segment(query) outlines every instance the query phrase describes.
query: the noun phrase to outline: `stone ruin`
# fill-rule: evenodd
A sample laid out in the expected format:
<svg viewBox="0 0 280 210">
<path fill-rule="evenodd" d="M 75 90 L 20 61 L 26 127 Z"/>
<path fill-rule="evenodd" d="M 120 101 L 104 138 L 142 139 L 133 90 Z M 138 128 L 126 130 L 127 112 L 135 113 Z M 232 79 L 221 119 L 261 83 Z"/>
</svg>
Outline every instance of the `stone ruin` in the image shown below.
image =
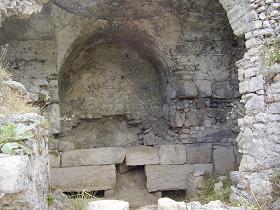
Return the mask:
<svg viewBox="0 0 280 210">
<path fill-rule="evenodd" d="M 33 102 L 42 105 L 46 111 L 51 125 L 49 143 L 51 187 L 60 189 L 64 192 L 79 192 L 84 189 L 103 192 L 105 197 L 132 201 L 132 205 L 153 204 L 165 193 L 180 190 L 195 193 L 205 173 L 222 175 L 230 172 L 234 183 L 232 199 L 246 198 L 250 200 L 273 200 L 271 177 L 279 170 L 280 158 L 279 126 L 280 122 L 280 94 L 279 65 L 265 66 L 263 56 L 263 49 L 280 37 L 280 3 L 276 0 L 159 0 L 155 1 L 143 0 L 84 0 L 20 1 L 16 0 L 8 1 L 4 0 L 0 5 L 1 22 L 0 35 L 0 45 L 9 43 L 7 61 L 16 81 L 25 85 Z"/>
</svg>

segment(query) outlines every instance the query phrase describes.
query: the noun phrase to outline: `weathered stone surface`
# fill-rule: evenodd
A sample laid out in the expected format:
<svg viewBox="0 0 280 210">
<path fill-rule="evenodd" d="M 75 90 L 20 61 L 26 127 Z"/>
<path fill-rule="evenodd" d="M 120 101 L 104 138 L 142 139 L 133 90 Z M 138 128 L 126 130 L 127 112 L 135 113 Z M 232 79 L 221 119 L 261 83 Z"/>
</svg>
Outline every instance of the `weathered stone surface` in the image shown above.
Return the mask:
<svg viewBox="0 0 280 210">
<path fill-rule="evenodd" d="M 99 201 L 93 201 L 88 203 L 88 210 L 121 210 L 129 210 L 129 203 L 124 201 L 114 200 L 101 200 Z"/>
<path fill-rule="evenodd" d="M 60 155 L 58 151 L 50 151 L 49 154 L 49 164 L 51 168 L 56 168 L 60 167 Z"/>
<path fill-rule="evenodd" d="M 85 149 L 79 150 L 69 150 L 62 153 L 61 157 L 61 161 L 62 167 L 80 166 L 101 165 L 106 165 L 119 164 L 123 162 L 125 158 L 126 153 L 126 149 L 121 147 L 104 147 L 102 148 Z"/>
<path fill-rule="evenodd" d="M 213 160 L 215 168 L 214 169 L 215 173 L 221 174 L 232 171 L 236 168 L 235 156 L 234 154 L 233 147 L 231 146 L 214 146 L 213 149 L 214 153 L 213 154 Z"/>
<path fill-rule="evenodd" d="M 116 171 L 114 165 L 108 165 L 104 166 L 85 166 L 81 167 L 59 168 L 55 168 L 51 169 L 51 184 L 52 188 L 56 189 L 60 189 L 64 192 L 80 192 L 85 189 L 92 191 L 106 190 L 110 189 L 114 189 L 116 185 Z"/>
<path fill-rule="evenodd" d="M 203 97 L 211 97 L 212 95 L 212 86 L 211 81 L 207 80 L 199 80 L 195 82 L 196 85 L 200 96 Z"/>
<path fill-rule="evenodd" d="M 212 155 L 211 157 L 212 149 L 212 144 L 204 143 L 200 143 L 202 144 L 189 144 L 186 146 L 187 150 L 187 162 L 191 164 L 203 164 L 210 163 L 212 160 Z"/>
<path fill-rule="evenodd" d="M 63 152 L 69 150 L 75 150 L 76 148 L 74 143 L 66 141 L 61 141 L 61 140 L 57 142 L 58 146 L 58 150 L 61 152 Z"/>
<path fill-rule="evenodd" d="M 192 99 L 197 97 L 198 96 L 198 92 L 195 84 L 193 84 L 195 83 L 191 81 L 187 81 L 185 82 L 179 82 L 177 86 L 176 92 L 176 96 L 179 98 L 186 99 L 186 98 L 188 99 Z"/>
<path fill-rule="evenodd" d="M 182 164 L 186 163 L 186 149 L 185 145 L 160 145 L 159 148 L 159 152 L 160 164 L 172 164 L 170 165 L 178 164 Z"/>
<path fill-rule="evenodd" d="M 149 192 L 159 191 L 176 190 L 182 190 L 187 188 L 187 176 L 191 176 L 193 169 L 191 165 L 184 164 L 186 165 L 146 165 L 145 168 L 147 179 L 147 188 Z"/>
<path fill-rule="evenodd" d="M 51 125 L 50 130 L 50 134 L 53 134 L 60 133 L 61 129 L 61 123 L 60 108 L 59 104 L 52 104 L 48 106 L 48 114 L 50 125 Z"/>
<path fill-rule="evenodd" d="M 203 172 L 203 174 L 207 174 L 205 173 L 212 174 L 213 172 L 213 165 L 211 164 L 195 164 L 193 166 L 194 168 L 194 172 Z"/>
<path fill-rule="evenodd" d="M 167 198 L 160 198 L 158 201 L 158 210 L 186 210 L 186 204 L 183 202 L 177 202 L 171 199 Z"/>
<path fill-rule="evenodd" d="M 154 132 L 155 131 L 151 130 L 149 131 L 144 134 L 143 139 L 144 145 L 149 146 L 153 146 L 157 144 Z"/>
<path fill-rule="evenodd" d="M 28 180 L 28 170 L 30 166 L 28 156 L 12 156 L 1 154 L 0 155 L 0 172 L 1 170 L 0 177 L 0 192 L 5 193 L 19 193 L 27 190 Z"/>
<path fill-rule="evenodd" d="M 184 112 L 180 110 L 170 110 L 169 113 L 169 122 L 171 127 L 174 128 L 179 128 L 183 126 L 186 120 L 186 116 Z"/>
<path fill-rule="evenodd" d="M 126 165 L 127 165 L 133 166 L 138 165 L 159 164 L 159 151 L 158 147 L 150 147 L 142 146 L 139 146 L 135 147 L 131 147 L 127 148 L 126 159 Z"/>
<path fill-rule="evenodd" d="M 6 118 L 1 119 L 2 122 L 0 124 L 5 125 L 12 122 L 16 124 L 16 130 L 29 131 L 33 134 L 32 141 L 27 140 L 26 142 L 29 147 L 32 148 L 32 156 L 24 155 L 18 150 L 18 155 L 6 155 L 0 152 L 0 209 L 8 209 L 35 210 L 39 209 L 46 210 L 48 209 L 47 202 L 47 198 L 49 183 L 49 165 L 47 142 L 47 130 L 43 125 L 45 119 L 37 114 L 27 113 L 29 114 L 19 114 Z"/>
</svg>

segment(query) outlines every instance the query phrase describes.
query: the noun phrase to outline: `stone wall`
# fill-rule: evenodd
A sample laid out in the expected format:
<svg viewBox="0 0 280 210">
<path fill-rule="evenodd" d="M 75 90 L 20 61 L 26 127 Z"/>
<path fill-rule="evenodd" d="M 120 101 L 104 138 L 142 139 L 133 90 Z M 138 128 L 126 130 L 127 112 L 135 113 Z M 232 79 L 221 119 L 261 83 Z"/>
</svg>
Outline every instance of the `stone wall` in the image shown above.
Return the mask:
<svg viewBox="0 0 280 210">
<path fill-rule="evenodd" d="M 279 35 L 279 4 L 274 0 L 265 1 L 219 0 L 225 9 L 216 1 L 158 2 L 142 1 L 125 1 L 121 3 L 109 1 L 81 1 L 79 5 L 69 2 L 57 0 L 45 5 L 41 13 L 34 15 L 28 20 L 15 20 L 10 18 L 5 21 L 0 36 L 1 43 L 10 42 L 9 60 L 15 74 L 15 79 L 23 82 L 31 93 L 34 101 L 40 101 L 50 95 L 47 107 L 52 125 L 51 131 L 55 138 L 50 146 L 57 159 L 64 156 L 67 150 L 79 154 L 81 148 L 87 149 L 95 147 L 113 146 L 123 139 L 124 144 L 133 142 L 133 146 L 145 145 L 156 146 L 155 151 L 163 145 L 180 145 L 181 150 L 186 150 L 186 164 L 210 164 L 216 173 L 224 173 L 235 169 L 239 164 L 241 158 L 237 150 L 236 138 L 239 132 L 238 143 L 243 154 L 239 173 L 235 175 L 235 190 L 242 192 L 250 185 L 250 181 L 244 179 L 244 174 L 256 177 L 263 173 L 251 174 L 254 172 L 279 166 L 279 143 L 277 143 L 278 109 L 277 76 L 273 79 L 265 73 L 269 69 L 262 64 L 262 49 Z M 146 66 L 141 77 L 124 81 L 127 87 L 138 87 L 131 95 L 124 89 L 116 91 L 113 84 L 106 86 L 102 83 L 100 89 L 105 97 L 91 99 L 87 95 L 79 94 L 75 101 L 90 103 L 92 107 L 103 105 L 108 108 L 109 112 L 98 111 L 92 109 L 86 113 L 76 112 L 82 107 L 70 103 L 68 96 L 64 102 L 63 94 L 71 89 L 76 90 L 80 88 L 78 79 L 83 77 L 80 73 L 92 65 L 92 61 L 77 57 L 104 45 L 108 47 L 116 46 L 129 49 L 139 62 Z M 151 117 L 149 113 L 156 113 L 149 105 L 154 103 L 161 108 L 163 123 L 143 123 Z M 99 81 L 112 80 L 113 75 L 105 71 L 97 75 L 103 78 L 84 76 L 82 86 L 88 83 L 95 84 Z M 124 98 L 138 99 L 131 113 L 127 113 L 122 103 Z M 159 89 L 159 94 L 144 95 L 138 85 L 145 87 L 153 86 Z M 122 58 L 112 64 L 125 69 L 130 65 L 134 66 L 135 62 L 130 60 L 127 66 Z M 101 56 L 101 61 L 114 57 L 111 61 L 117 58 L 111 51 Z M 90 128 L 96 134 L 109 134 L 98 138 L 93 138 L 94 134 L 87 135 Z M 243 59 L 243 36 L 245 36 L 247 50 Z M 112 176 L 114 176 L 114 163 L 109 163 Z M 115 112 L 115 104 L 122 104 L 121 109 Z M 112 94 L 118 101 L 111 105 Z M 117 55 L 122 56 L 122 50 L 118 49 Z M 234 31 L 240 38 L 234 37 L 231 27 Z M 60 161 L 54 167 L 63 167 Z M 234 64 L 238 60 L 239 72 Z M 264 187 L 268 182 L 268 177 L 264 179 Z M 239 103 L 240 94 L 242 94 L 242 104 Z M 140 68 L 134 68 L 136 72 L 140 72 Z M 148 111 L 143 116 L 143 109 Z M 144 147 L 148 150 L 155 147 Z M 80 143 L 76 138 L 83 139 Z M 101 167 L 108 164 L 100 163 Z M 79 64 L 74 63 L 78 58 Z M 101 69 L 101 65 L 94 70 Z M 245 104 L 245 113 L 242 105 Z"/>
<path fill-rule="evenodd" d="M 240 150 L 243 154 L 242 160 L 238 172 L 232 174 L 235 184 L 233 188 L 235 199 L 241 196 L 254 201 L 254 195 L 259 201 L 266 202 L 273 199 L 272 186 L 270 179 L 274 175 L 279 171 L 280 156 L 279 152 L 280 146 L 278 138 L 279 116 L 280 112 L 278 98 L 279 97 L 278 84 L 279 65 L 270 66 L 266 66 L 264 62 L 263 55 L 265 47 L 271 45 L 275 39 L 279 38 L 280 29 L 279 22 L 279 15 L 280 5 L 277 0 L 261 1 L 263 0 L 243 1 L 226 1 L 220 0 L 227 12 L 229 20 L 234 30 L 237 35 L 245 34 L 247 51 L 243 59 L 238 62 L 239 69 L 238 72 L 240 83 L 240 93 L 243 94 L 241 102 L 245 104 L 246 116 L 238 121 L 241 131 L 237 139 Z"/>
<path fill-rule="evenodd" d="M 34 141 L 29 141 L 28 144 L 32 149 L 33 153 L 31 156 L 21 154 L 13 155 L 0 154 L 0 209 L 7 210 L 21 209 L 22 210 L 35 210 L 39 209 L 43 210 L 47 210 L 48 208 L 47 198 L 49 186 L 49 164 L 47 138 L 47 129 L 43 126 L 44 118 L 36 114 L 19 114 L 8 117 L 0 117 L 0 125 L 2 126 L 8 123 L 14 123 L 22 128 L 24 126 L 33 132 L 32 133 L 35 137 Z"/>
</svg>

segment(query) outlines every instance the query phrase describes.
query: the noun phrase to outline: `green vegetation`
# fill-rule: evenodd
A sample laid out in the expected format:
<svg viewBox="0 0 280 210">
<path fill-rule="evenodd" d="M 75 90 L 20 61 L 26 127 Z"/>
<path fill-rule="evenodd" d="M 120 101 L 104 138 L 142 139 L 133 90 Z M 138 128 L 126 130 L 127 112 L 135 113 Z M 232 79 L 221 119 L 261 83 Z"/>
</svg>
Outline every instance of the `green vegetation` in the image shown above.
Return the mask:
<svg viewBox="0 0 280 210">
<path fill-rule="evenodd" d="M 23 95 L 18 91 L 11 88 L 4 83 L 4 81 L 9 80 L 10 76 L 7 72 L 4 66 L 0 63 L 0 114 L 4 115 L 10 115 L 18 113 L 25 113 L 34 111 L 34 109 L 31 105 L 26 103 Z"/>
<path fill-rule="evenodd" d="M 85 190 L 84 189 L 81 193 L 72 195 L 69 196 L 69 200 L 72 208 L 75 210 L 87 210 L 88 204 L 88 202 L 99 199 L 94 195 L 96 194 L 89 192 Z"/>
<path fill-rule="evenodd" d="M 273 176 L 272 177 L 270 180 L 272 184 L 273 190 L 273 195 L 275 198 L 279 198 L 280 196 L 280 172 L 277 173 Z"/>
<path fill-rule="evenodd" d="M 20 124 L 17 126 L 14 124 L 9 124 L 0 128 L 0 146 L 2 153 L 13 155 L 15 155 L 17 149 L 21 149 L 23 150 L 25 154 L 32 155 L 32 149 L 27 146 L 25 142 L 25 141 L 34 139 L 33 138 L 33 134 L 30 130 L 26 130 L 28 129 L 28 127 Z"/>
<path fill-rule="evenodd" d="M 48 206 L 50 206 L 54 203 L 55 199 L 53 195 L 52 194 L 48 194 L 47 198 Z"/>
<path fill-rule="evenodd" d="M 280 39 L 278 39 L 270 46 L 265 48 L 263 55 L 264 59 L 264 64 L 267 66 L 271 66 L 275 64 L 280 64 Z"/>
<path fill-rule="evenodd" d="M 220 190 L 214 190 L 215 183 L 218 183 L 219 181 L 218 177 L 206 177 L 202 186 L 201 189 L 196 196 L 188 198 L 188 201 L 198 201 L 202 203 L 203 204 L 209 203 L 211 201 L 219 200 L 226 204 L 230 203 L 230 197 L 232 182 L 229 175 L 227 175 L 224 180 L 220 181 L 224 184 Z"/>
</svg>

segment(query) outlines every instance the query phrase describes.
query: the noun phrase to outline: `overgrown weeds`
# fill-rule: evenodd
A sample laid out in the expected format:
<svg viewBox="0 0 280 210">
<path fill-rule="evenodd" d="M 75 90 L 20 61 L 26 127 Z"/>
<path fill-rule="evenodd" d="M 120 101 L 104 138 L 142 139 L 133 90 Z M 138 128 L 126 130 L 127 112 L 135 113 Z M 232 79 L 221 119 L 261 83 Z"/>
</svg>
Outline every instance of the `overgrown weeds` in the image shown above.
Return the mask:
<svg viewBox="0 0 280 210">
<path fill-rule="evenodd" d="M 85 190 L 84 189 L 81 193 L 75 194 L 69 196 L 69 200 L 72 208 L 75 210 L 87 210 L 88 206 L 88 202 L 99 199 L 95 196 L 95 193 L 92 193 Z"/>
<path fill-rule="evenodd" d="M 188 197 L 188 201 L 193 201 L 195 200 L 201 202 L 202 204 L 206 204 L 210 202 L 210 201 L 219 200 L 226 204 L 230 203 L 230 198 L 232 182 L 229 175 L 227 175 L 220 181 L 218 177 L 216 177 L 210 176 L 206 177 L 200 190 L 196 195 L 189 198 Z M 223 184 L 220 190 L 215 190 L 215 184 L 219 182 L 223 182 L 221 183 Z"/>
<path fill-rule="evenodd" d="M 35 111 L 34 107 L 27 103 L 25 98 L 24 97 L 20 92 L 16 90 L 11 88 L 3 82 L 10 79 L 10 75 L 7 72 L 4 66 L 0 64 L 0 114 L 6 116 L 18 113 L 22 113 L 33 112 Z"/>
<path fill-rule="evenodd" d="M 263 56 L 264 64 L 269 67 L 275 64 L 280 64 L 280 39 L 276 39 L 273 44 L 269 46 L 264 49 Z"/>
</svg>

